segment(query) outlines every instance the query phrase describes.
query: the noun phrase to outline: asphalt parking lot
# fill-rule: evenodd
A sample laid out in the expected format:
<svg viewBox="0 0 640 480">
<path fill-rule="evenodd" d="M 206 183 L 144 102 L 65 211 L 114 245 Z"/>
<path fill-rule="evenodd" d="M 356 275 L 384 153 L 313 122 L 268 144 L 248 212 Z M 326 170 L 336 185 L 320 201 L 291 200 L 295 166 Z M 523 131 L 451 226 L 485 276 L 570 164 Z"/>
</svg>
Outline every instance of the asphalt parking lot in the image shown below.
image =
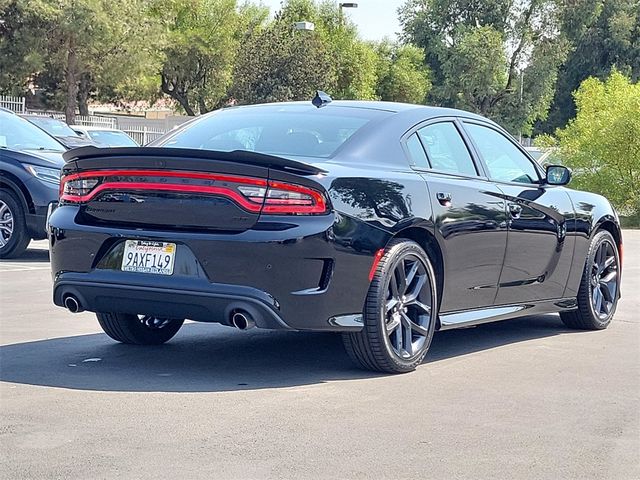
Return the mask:
<svg viewBox="0 0 640 480">
<path fill-rule="evenodd" d="M 246 333 L 215 325 L 187 324 L 172 342 L 162 347 L 133 347 L 116 344 L 100 332 L 92 313 L 72 314 L 51 305 L 46 242 L 35 242 L 24 259 L 0 262 L 0 477 L 9 479 L 34 478 L 439 478 L 521 478 L 640 479 L 640 237 L 640 231 L 626 231 L 622 300 L 611 328 L 601 332 L 576 332 L 565 329 L 556 315 L 539 316 L 437 334 L 426 362 L 414 373 L 398 376 L 375 375 L 352 368 L 337 335 L 283 333 L 253 330 Z"/>
</svg>

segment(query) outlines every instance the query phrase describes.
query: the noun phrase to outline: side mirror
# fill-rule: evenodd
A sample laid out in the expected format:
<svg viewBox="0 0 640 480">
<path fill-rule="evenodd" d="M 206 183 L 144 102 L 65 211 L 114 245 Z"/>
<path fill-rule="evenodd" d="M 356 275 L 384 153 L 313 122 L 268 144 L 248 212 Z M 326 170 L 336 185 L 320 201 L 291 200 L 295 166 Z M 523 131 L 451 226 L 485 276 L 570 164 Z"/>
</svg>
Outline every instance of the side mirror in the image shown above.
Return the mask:
<svg viewBox="0 0 640 480">
<path fill-rule="evenodd" d="M 546 183 L 550 185 L 566 185 L 570 182 L 571 178 L 571 171 L 569 168 L 559 165 L 548 165 L 546 168 Z"/>
</svg>

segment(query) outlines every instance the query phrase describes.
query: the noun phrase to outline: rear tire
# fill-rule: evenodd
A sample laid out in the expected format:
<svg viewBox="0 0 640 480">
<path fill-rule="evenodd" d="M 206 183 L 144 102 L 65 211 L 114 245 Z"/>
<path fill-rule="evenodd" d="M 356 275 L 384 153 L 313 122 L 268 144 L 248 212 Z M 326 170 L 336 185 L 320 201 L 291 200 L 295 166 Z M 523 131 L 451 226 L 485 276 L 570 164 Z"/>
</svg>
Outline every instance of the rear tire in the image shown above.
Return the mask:
<svg viewBox="0 0 640 480">
<path fill-rule="evenodd" d="M 178 331 L 184 322 L 184 319 L 164 319 L 151 316 L 116 313 L 96 313 L 98 321 L 103 330 L 108 336 L 117 341 L 125 344 L 146 345 L 159 345 L 164 343 L 171 339 Z"/>
<path fill-rule="evenodd" d="M 435 274 L 429 258 L 422 248 L 416 242 L 405 240 L 394 240 L 388 246 L 376 269 L 374 277 L 370 285 L 363 312 L 363 329 L 359 332 L 343 334 L 343 339 L 347 352 L 357 365 L 365 369 L 389 373 L 403 373 L 412 371 L 424 360 L 434 334 L 438 304 Z"/>
<path fill-rule="evenodd" d="M 0 258 L 14 258 L 23 254 L 31 240 L 27 232 L 25 213 L 19 200 L 13 192 L 4 189 L 0 189 Z"/>
<path fill-rule="evenodd" d="M 615 312 L 619 295 L 619 253 L 614 239 L 608 231 L 601 230 L 592 239 L 585 264 L 577 298 L 578 310 L 567 312 L 561 312 L 560 317 L 566 326 L 573 329 L 592 330 L 601 330 L 607 328 L 611 321 Z"/>
</svg>

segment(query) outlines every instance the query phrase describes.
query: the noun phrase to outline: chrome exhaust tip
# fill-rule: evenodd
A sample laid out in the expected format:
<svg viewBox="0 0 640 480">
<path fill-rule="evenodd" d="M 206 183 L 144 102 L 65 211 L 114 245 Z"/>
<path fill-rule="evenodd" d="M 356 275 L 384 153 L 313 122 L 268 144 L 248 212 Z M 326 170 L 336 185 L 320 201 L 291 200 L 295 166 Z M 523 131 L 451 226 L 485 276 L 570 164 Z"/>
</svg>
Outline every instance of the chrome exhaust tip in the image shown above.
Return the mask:
<svg viewBox="0 0 640 480">
<path fill-rule="evenodd" d="M 78 313 L 84 311 L 80 304 L 79 300 L 73 295 L 69 294 L 64 297 L 63 302 L 65 308 L 72 313 Z"/>
<path fill-rule="evenodd" d="M 231 325 L 240 330 L 246 330 L 255 327 L 255 322 L 252 318 L 248 312 L 240 311 L 235 311 L 231 316 Z"/>
</svg>

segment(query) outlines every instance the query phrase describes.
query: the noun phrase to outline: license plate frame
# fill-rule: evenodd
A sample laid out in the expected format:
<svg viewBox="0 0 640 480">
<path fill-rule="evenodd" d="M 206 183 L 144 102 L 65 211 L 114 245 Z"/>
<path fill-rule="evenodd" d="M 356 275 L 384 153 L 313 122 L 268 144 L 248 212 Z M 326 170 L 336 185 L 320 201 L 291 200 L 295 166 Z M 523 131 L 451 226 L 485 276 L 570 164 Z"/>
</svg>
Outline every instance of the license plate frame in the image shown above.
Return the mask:
<svg viewBox="0 0 640 480">
<path fill-rule="evenodd" d="M 169 242 L 141 240 L 129 240 L 125 241 L 121 265 L 121 271 L 132 273 L 143 273 L 169 276 L 173 274 L 175 264 L 176 244 Z"/>
</svg>

